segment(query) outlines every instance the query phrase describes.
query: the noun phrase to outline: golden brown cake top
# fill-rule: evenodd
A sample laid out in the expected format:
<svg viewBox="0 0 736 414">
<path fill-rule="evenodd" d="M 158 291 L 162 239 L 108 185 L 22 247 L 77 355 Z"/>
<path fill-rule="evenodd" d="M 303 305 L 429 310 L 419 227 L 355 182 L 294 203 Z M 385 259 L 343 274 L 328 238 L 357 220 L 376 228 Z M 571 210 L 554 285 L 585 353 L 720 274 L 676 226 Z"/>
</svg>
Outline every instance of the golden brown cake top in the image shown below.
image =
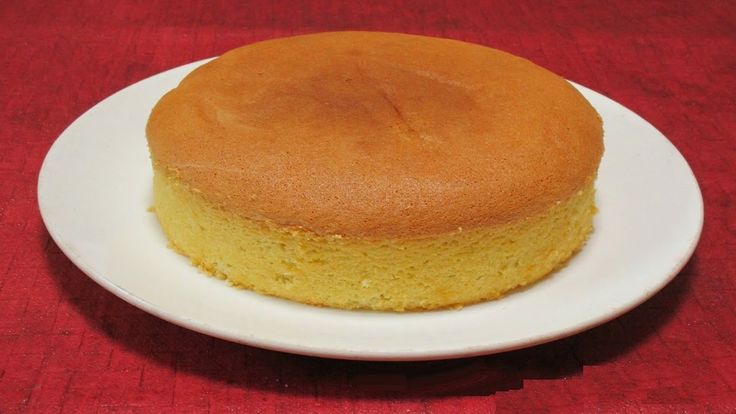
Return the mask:
<svg viewBox="0 0 736 414">
<path fill-rule="evenodd" d="M 154 164 L 181 180 L 208 200 L 243 217 L 330 234 L 375 238 L 418 237 L 503 223 L 534 214 L 570 196 L 594 178 L 603 150 L 601 120 L 587 101 L 564 79 L 519 57 L 487 47 L 452 40 L 400 34 L 369 32 L 333 32 L 271 40 L 235 49 L 193 71 L 154 107 L 146 131 Z"/>
</svg>

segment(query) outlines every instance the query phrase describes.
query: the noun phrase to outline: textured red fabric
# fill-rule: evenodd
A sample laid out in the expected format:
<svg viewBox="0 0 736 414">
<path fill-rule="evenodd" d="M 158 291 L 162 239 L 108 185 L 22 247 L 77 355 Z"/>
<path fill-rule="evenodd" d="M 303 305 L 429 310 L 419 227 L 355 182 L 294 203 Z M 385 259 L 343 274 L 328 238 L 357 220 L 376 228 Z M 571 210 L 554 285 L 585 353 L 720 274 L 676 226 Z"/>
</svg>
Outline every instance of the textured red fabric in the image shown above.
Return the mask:
<svg viewBox="0 0 736 414">
<path fill-rule="evenodd" d="M 736 205 L 736 6 L 735 2 L 516 2 L 436 1 L 397 5 L 393 2 L 194 2 L 184 1 L 78 2 L 74 3 L 30 1 L 0 1 L 0 251 L 0 412 L 341 412 L 368 413 L 391 412 L 520 412 L 736 412 Z M 58 134 L 84 110 L 120 88 L 168 68 L 218 54 L 245 43 L 288 34 L 341 29 L 368 29 L 440 35 L 494 46 L 528 58 L 564 76 L 606 94 L 642 115 L 668 136 L 690 162 L 702 187 L 707 214 L 702 239 L 693 259 L 669 286 L 639 308 L 609 323 L 573 337 L 526 350 L 462 360 L 419 363 L 376 363 L 337 361 L 282 354 L 221 341 L 174 326 L 126 304 L 95 284 L 65 258 L 47 235 L 36 207 L 36 178 L 45 153 Z"/>
</svg>

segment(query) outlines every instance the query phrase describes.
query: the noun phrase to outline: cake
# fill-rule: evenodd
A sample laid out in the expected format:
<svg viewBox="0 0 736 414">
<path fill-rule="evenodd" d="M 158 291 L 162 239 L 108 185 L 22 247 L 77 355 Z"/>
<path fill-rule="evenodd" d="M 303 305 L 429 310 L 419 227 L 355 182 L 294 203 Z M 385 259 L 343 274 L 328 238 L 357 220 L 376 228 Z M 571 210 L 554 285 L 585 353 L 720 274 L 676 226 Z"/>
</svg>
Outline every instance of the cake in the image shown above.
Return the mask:
<svg viewBox="0 0 736 414">
<path fill-rule="evenodd" d="M 520 57 L 479 45 L 439 38 L 381 32 L 330 32 L 270 40 L 239 47 L 195 69 L 154 106 L 146 130 L 154 174 L 154 211 L 172 247 L 204 271 L 245 289 L 308 304 L 345 309 L 405 311 L 458 307 L 492 299 L 545 277 L 560 267 L 583 246 L 593 226 L 594 184 L 603 149 L 601 118 L 581 94 L 564 79 Z"/>
</svg>

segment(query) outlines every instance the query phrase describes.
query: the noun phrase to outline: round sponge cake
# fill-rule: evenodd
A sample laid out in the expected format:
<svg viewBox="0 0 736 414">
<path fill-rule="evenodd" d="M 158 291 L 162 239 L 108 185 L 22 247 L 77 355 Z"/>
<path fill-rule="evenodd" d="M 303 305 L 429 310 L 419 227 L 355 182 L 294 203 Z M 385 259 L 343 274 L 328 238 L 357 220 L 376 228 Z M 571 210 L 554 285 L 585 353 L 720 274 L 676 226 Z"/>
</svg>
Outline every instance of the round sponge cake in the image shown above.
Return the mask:
<svg viewBox="0 0 736 414">
<path fill-rule="evenodd" d="M 258 292 L 321 306 L 402 311 L 465 305 L 497 297 L 514 288 L 536 281 L 560 266 L 582 246 L 592 228 L 594 182 L 603 149 L 601 120 L 589 103 L 564 79 L 519 57 L 482 46 L 452 40 L 401 34 L 369 32 L 334 32 L 270 40 L 235 49 L 193 71 L 155 106 L 148 122 L 147 135 L 154 168 L 154 210 L 172 246 L 209 273 Z"/>
</svg>

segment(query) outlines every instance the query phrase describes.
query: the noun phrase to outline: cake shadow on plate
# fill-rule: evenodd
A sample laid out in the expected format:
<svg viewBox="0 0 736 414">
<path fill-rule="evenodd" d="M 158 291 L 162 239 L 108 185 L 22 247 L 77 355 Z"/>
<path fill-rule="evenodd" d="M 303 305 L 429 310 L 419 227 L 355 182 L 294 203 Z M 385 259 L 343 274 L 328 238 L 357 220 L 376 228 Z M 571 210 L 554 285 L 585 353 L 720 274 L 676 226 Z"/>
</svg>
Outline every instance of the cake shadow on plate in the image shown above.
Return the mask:
<svg viewBox="0 0 736 414">
<path fill-rule="evenodd" d="M 335 360 L 280 353 L 229 342 L 187 330 L 152 316 L 126 303 L 100 287 L 87 277 L 61 252 L 46 233 L 39 240 L 40 248 L 45 249 L 47 270 L 58 287 L 61 296 L 83 317 L 86 324 L 75 320 L 73 314 L 54 326 L 60 335 L 82 335 L 80 349 L 90 352 L 111 353 L 119 347 L 136 356 L 130 361 L 145 366 L 149 361 L 177 372 L 191 374 L 234 387 L 243 391 L 252 390 L 297 395 L 314 395 L 327 398 L 359 397 L 376 398 L 490 395 L 499 392 L 522 388 L 526 380 L 569 378 L 580 374 L 585 366 L 603 364 L 626 354 L 639 343 L 646 341 L 671 320 L 692 288 L 692 277 L 698 264 L 696 254 L 671 283 L 641 306 L 610 322 L 571 337 L 531 348 L 492 355 L 441 361 L 411 362 L 378 362 Z"/>
</svg>

